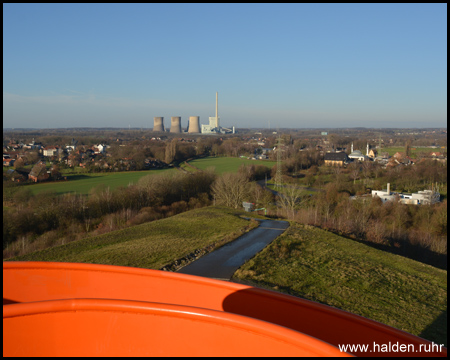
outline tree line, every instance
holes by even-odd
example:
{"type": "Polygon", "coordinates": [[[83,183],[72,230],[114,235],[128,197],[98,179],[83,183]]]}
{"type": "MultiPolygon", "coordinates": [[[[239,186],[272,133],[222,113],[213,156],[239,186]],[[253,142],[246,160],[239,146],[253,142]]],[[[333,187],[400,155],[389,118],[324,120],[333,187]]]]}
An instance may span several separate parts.
{"type": "Polygon", "coordinates": [[[401,166],[385,169],[373,162],[355,163],[345,168],[320,168],[313,166],[303,173],[300,179],[285,176],[285,183],[288,187],[278,199],[281,210],[281,215],[293,221],[320,227],[383,249],[446,269],[447,251],[447,165],[434,161],[425,161],[413,166],[401,166]],[[381,199],[370,195],[371,189],[385,189],[387,183],[391,183],[391,190],[408,193],[426,189],[441,190],[444,194],[439,203],[432,205],[406,205],[395,201],[382,203],[381,199]],[[297,185],[315,186],[322,189],[312,197],[297,185]]]}
{"type": "Polygon", "coordinates": [[[174,175],[151,175],[143,177],[136,184],[111,190],[106,186],[95,187],[88,196],[72,194],[59,195],[52,193],[32,195],[29,189],[11,184],[4,188],[4,204],[8,205],[3,211],[3,240],[4,258],[129,226],[159,219],[191,209],[214,204],[242,209],[242,201],[254,202],[256,208],[266,208],[271,215],[327,229],[386,250],[446,268],[447,240],[447,199],[430,206],[405,205],[395,202],[381,203],[380,199],[369,196],[371,189],[383,189],[389,181],[392,189],[399,192],[424,190],[432,183],[442,184],[446,196],[447,171],[446,166],[435,161],[420,163],[414,166],[400,166],[386,170],[373,163],[352,164],[346,168],[333,168],[315,165],[315,158],[305,153],[284,163],[283,194],[275,198],[272,192],[254,182],[275,174],[276,169],[262,166],[242,166],[237,173],[228,173],[218,176],[211,170],[197,172],[193,174],[178,173],[174,175]],[[294,166],[308,162],[307,168],[302,166],[298,176],[292,176],[294,166]],[[308,193],[299,186],[313,186],[321,190],[313,194],[308,193]],[[352,201],[352,195],[369,195],[352,201]]]}
{"type": "MultiPolygon", "coordinates": [[[[192,209],[210,205],[216,202],[238,208],[240,202],[222,202],[220,186],[229,174],[217,176],[212,169],[191,174],[180,173],[143,176],[136,184],[112,190],[105,185],[98,186],[92,189],[88,196],[70,193],[62,195],[50,192],[33,195],[28,187],[10,183],[4,188],[4,202],[3,215],[3,257],[7,258],[80,239],[87,236],[97,235],[122,228],[160,219],[192,209]]],[[[245,185],[245,199],[254,198],[253,193],[261,193],[261,188],[251,181],[265,177],[271,170],[265,167],[241,166],[234,184],[241,183],[245,185]]],[[[265,202],[270,203],[273,199],[269,196],[265,202]]]]}

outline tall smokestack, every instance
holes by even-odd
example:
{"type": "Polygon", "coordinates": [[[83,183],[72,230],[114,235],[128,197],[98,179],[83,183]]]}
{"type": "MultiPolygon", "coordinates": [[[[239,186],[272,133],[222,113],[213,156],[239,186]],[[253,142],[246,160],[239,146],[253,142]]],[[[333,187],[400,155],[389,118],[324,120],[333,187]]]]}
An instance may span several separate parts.
{"type": "Polygon", "coordinates": [[[219,127],[218,109],[218,92],[216,92],[216,127],[219,127]]]}

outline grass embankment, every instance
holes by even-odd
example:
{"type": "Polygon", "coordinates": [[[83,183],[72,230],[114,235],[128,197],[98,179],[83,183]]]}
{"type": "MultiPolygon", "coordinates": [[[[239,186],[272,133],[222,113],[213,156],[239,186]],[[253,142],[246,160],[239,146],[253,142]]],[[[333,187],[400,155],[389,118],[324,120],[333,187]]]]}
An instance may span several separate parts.
{"type": "Polygon", "coordinates": [[[276,290],[339,308],[383,323],[433,341],[439,344],[447,344],[447,271],[435,268],[410,259],[388,253],[314,227],[291,224],[290,228],[281,236],[238,270],[234,275],[235,280],[254,285],[276,290]]]}
{"type": "Polygon", "coordinates": [[[245,212],[219,207],[207,207],[190,211],[168,218],[108,233],[103,235],[87,238],[22,256],[9,259],[15,261],[49,261],[105,264],[154,269],[159,269],[188,254],[213,244],[221,245],[236,238],[249,228],[257,226],[256,222],[250,222],[239,217],[245,212]]]}

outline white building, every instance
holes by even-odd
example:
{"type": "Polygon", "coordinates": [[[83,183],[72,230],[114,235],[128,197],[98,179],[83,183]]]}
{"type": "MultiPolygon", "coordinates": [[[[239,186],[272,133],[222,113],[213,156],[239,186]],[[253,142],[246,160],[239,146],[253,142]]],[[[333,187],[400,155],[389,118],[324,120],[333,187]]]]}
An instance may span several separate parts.
{"type": "Polygon", "coordinates": [[[372,197],[379,196],[383,203],[384,203],[387,201],[394,201],[397,194],[398,193],[392,193],[390,190],[390,183],[387,183],[387,189],[383,190],[372,190],[372,197]]]}
{"type": "Polygon", "coordinates": [[[369,159],[368,154],[368,150],[369,146],[367,143],[367,154],[365,155],[364,156],[360,150],[354,150],[353,147],[353,143],[352,141],[351,150],[351,154],[347,157],[352,160],[365,161],[369,159]]]}
{"type": "Polygon", "coordinates": [[[402,204],[424,205],[429,205],[434,204],[440,201],[440,196],[439,192],[432,190],[428,190],[418,191],[417,193],[407,194],[398,193],[390,191],[390,185],[388,182],[386,190],[372,190],[372,197],[379,196],[383,203],[387,201],[394,201],[397,197],[402,204]]]}
{"type": "Polygon", "coordinates": [[[413,204],[418,205],[422,204],[425,205],[429,205],[434,204],[440,201],[440,196],[439,192],[432,190],[422,190],[424,191],[419,191],[415,193],[410,194],[412,195],[402,194],[400,201],[401,202],[405,204],[413,204]]]}
{"type": "Polygon", "coordinates": [[[209,124],[202,124],[201,127],[201,133],[204,134],[208,134],[219,133],[220,131],[219,123],[220,119],[220,117],[209,117],[209,124]]]}
{"type": "Polygon", "coordinates": [[[51,157],[56,155],[58,151],[58,147],[52,146],[48,146],[43,149],[43,156],[51,157]]]}
{"type": "Polygon", "coordinates": [[[105,153],[107,147],[109,147],[108,145],[100,144],[96,145],[94,145],[94,153],[97,154],[101,154],[105,153]]]}

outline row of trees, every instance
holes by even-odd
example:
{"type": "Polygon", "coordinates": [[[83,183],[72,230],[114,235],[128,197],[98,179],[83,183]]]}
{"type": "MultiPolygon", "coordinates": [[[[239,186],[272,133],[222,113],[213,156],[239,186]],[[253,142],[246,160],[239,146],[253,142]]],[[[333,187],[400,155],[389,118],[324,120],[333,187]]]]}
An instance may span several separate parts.
{"type": "Polygon", "coordinates": [[[242,206],[242,199],[249,200],[256,197],[268,205],[273,201],[272,193],[264,191],[252,181],[263,178],[271,171],[267,167],[242,166],[237,174],[225,174],[219,177],[212,171],[200,171],[193,174],[177,173],[173,175],[148,175],[141,178],[136,184],[112,190],[105,185],[93,188],[88,196],[70,194],[42,193],[34,196],[27,187],[10,184],[4,191],[4,202],[9,206],[3,210],[3,242],[4,258],[79,239],[89,235],[95,235],[121,228],[159,219],[195,208],[209,205],[213,202],[237,208],[242,206]],[[230,200],[229,195],[238,191],[238,196],[230,200]]]}
{"type": "MultiPolygon", "coordinates": [[[[38,243],[41,237],[47,245],[53,245],[55,239],[74,240],[73,234],[99,233],[156,219],[213,203],[241,209],[243,200],[253,202],[258,207],[270,208],[276,212],[276,206],[282,209],[282,214],[290,219],[318,226],[398,251],[415,254],[416,258],[430,253],[446,254],[447,218],[447,201],[434,206],[407,206],[395,203],[382,204],[376,199],[369,198],[366,202],[349,200],[350,195],[367,193],[370,188],[381,189],[389,182],[393,190],[411,192],[429,188],[430,183],[447,184],[446,165],[435,161],[423,162],[413,166],[399,166],[385,170],[374,162],[355,163],[345,168],[327,168],[318,166],[319,160],[313,151],[303,151],[283,162],[283,172],[300,172],[301,178],[285,177],[285,185],[291,183],[275,201],[272,193],[253,182],[270,176],[270,169],[262,166],[242,166],[236,174],[229,173],[218,177],[211,171],[199,172],[192,174],[179,174],[173,177],[152,175],[144,177],[136,184],[111,191],[107,186],[95,188],[88,197],[70,194],[59,196],[52,194],[32,196],[26,187],[13,187],[16,191],[4,191],[4,200],[10,203],[10,208],[4,212],[3,239],[4,250],[11,244],[21,240],[24,248],[26,243],[38,243]],[[298,184],[316,187],[325,190],[311,197],[297,188],[298,184]]],[[[164,149],[164,157],[169,156],[176,160],[182,150],[183,156],[191,155],[194,150],[198,153],[198,148],[184,151],[194,145],[173,140],[159,146],[164,149]]],[[[220,138],[198,143],[205,152],[221,146],[220,138]]]]}
{"type": "Polygon", "coordinates": [[[338,192],[336,184],[330,183],[327,187],[326,192],[321,192],[314,196],[314,200],[303,197],[305,203],[292,215],[292,219],[300,222],[317,226],[348,236],[377,245],[384,249],[425,262],[431,263],[432,265],[446,268],[447,240],[447,200],[431,206],[426,205],[420,206],[402,204],[398,202],[388,202],[384,204],[378,197],[353,200],[349,199],[349,194],[338,192]],[[438,253],[445,256],[436,256],[438,253]]]}
{"type": "Polygon", "coordinates": [[[278,200],[282,215],[292,220],[320,227],[373,244],[384,249],[441,267],[446,268],[447,240],[447,201],[446,197],[447,165],[434,161],[426,161],[413,166],[400,166],[388,169],[383,169],[375,163],[354,164],[345,169],[339,168],[311,167],[300,180],[285,177],[286,186],[278,200]],[[391,183],[391,189],[400,192],[415,192],[419,190],[435,188],[441,186],[445,196],[440,203],[429,206],[404,205],[398,202],[388,202],[384,204],[378,197],[372,198],[368,193],[371,189],[384,189],[387,182],[391,183]],[[297,185],[314,185],[322,189],[313,196],[309,195],[297,185]],[[368,195],[353,200],[350,195],[368,195]]]}
{"type": "MultiPolygon", "coordinates": [[[[25,246],[37,241],[46,233],[52,232],[52,240],[68,238],[75,240],[73,234],[85,234],[97,230],[94,234],[101,232],[160,218],[201,206],[210,205],[211,187],[217,176],[211,172],[200,172],[195,174],[155,175],[145,176],[139,180],[137,184],[118,188],[112,191],[108,186],[100,186],[91,190],[89,196],[71,194],[59,195],[55,193],[44,193],[33,196],[27,187],[13,187],[6,191],[6,200],[9,206],[3,210],[3,248],[5,257],[5,250],[13,243],[21,240],[25,246]]],[[[52,244],[47,244],[45,235],[41,248],[52,244]]],[[[11,255],[9,251],[6,256],[11,255]]]]}

